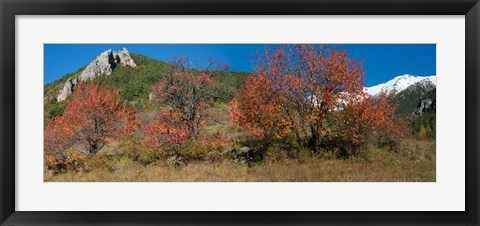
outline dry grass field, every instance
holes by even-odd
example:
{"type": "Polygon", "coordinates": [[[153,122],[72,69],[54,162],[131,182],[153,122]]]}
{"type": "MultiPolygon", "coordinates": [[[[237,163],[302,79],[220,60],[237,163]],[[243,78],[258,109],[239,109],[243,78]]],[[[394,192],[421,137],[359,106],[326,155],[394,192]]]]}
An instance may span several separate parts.
{"type": "Polygon", "coordinates": [[[435,151],[435,140],[424,140],[410,139],[403,142],[401,150],[397,153],[383,149],[372,147],[366,150],[356,157],[349,159],[334,159],[325,154],[313,155],[303,151],[298,159],[280,158],[272,158],[268,156],[263,162],[249,166],[240,164],[228,159],[211,163],[201,162],[190,162],[184,166],[177,166],[167,165],[164,160],[155,161],[149,164],[140,161],[136,161],[125,155],[96,155],[89,162],[96,165],[94,170],[88,172],[82,171],[75,172],[71,171],[55,175],[46,173],[44,178],[46,182],[419,182],[434,182],[436,178],[435,151]]]}

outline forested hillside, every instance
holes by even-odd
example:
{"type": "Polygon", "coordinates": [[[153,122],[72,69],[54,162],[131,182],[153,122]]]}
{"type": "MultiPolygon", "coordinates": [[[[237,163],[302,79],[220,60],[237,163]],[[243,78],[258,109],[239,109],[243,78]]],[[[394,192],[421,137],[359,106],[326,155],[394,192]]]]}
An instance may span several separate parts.
{"type": "MultiPolygon", "coordinates": [[[[99,84],[99,85],[110,89],[119,88],[121,97],[130,104],[142,108],[146,107],[149,103],[149,95],[152,89],[152,86],[160,80],[164,74],[168,63],[167,63],[138,54],[130,53],[130,54],[137,66],[136,68],[128,67],[117,67],[109,76],[100,76],[93,81],[99,84]]],[[[70,73],[55,81],[44,86],[44,103],[45,121],[62,113],[66,106],[66,101],[57,102],[56,98],[66,81],[70,78],[78,77],[85,68],[85,66],[73,73],[70,73]]],[[[245,72],[225,72],[220,76],[212,77],[218,84],[214,91],[218,100],[225,103],[232,99],[237,94],[235,93],[249,73],[245,72]]]]}

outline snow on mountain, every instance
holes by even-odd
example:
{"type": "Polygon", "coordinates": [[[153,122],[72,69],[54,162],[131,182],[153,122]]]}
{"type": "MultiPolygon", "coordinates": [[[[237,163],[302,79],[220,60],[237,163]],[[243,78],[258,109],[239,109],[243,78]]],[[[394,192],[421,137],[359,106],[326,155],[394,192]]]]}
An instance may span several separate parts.
{"type": "Polygon", "coordinates": [[[419,83],[426,85],[432,84],[432,85],[436,86],[436,75],[428,76],[416,76],[408,74],[398,76],[387,82],[377,85],[371,87],[367,87],[363,90],[367,93],[374,96],[383,92],[387,92],[387,94],[393,91],[398,93],[408,88],[410,86],[419,83]]]}

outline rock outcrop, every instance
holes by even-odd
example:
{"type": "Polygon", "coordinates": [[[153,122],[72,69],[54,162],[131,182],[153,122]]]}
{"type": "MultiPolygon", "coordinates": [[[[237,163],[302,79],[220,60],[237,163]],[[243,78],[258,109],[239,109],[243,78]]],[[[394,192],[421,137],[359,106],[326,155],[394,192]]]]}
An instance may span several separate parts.
{"type": "Polygon", "coordinates": [[[74,86],[77,84],[78,80],[79,79],[73,78],[75,79],[69,78],[65,84],[62,90],[58,96],[57,97],[57,101],[64,101],[73,91],[74,86]]]}
{"type": "Polygon", "coordinates": [[[155,98],[156,96],[152,91],[149,95],[149,101],[153,101],[155,98]]]}
{"type": "Polygon", "coordinates": [[[414,115],[419,116],[423,115],[425,113],[435,113],[436,111],[436,100],[428,99],[424,99],[419,101],[417,108],[414,113],[414,115]]]}
{"type": "Polygon", "coordinates": [[[431,113],[435,114],[436,112],[436,88],[434,88],[426,93],[418,100],[417,105],[414,112],[413,113],[414,116],[421,116],[426,113],[431,113]]]}
{"type": "Polygon", "coordinates": [[[115,68],[120,65],[122,66],[135,67],[137,66],[126,48],[123,48],[118,51],[107,50],[102,53],[83,70],[78,78],[69,79],[64,85],[63,89],[62,89],[57,97],[57,101],[64,101],[73,91],[75,85],[79,82],[90,81],[101,75],[110,75],[115,68]]]}

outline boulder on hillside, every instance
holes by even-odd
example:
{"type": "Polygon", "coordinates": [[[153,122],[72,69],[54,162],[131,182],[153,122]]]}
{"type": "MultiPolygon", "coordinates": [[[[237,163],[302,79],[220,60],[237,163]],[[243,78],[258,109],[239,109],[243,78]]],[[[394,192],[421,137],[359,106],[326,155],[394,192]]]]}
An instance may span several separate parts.
{"type": "Polygon", "coordinates": [[[253,163],[262,161],[264,159],[265,151],[264,149],[259,147],[256,148],[246,147],[247,146],[231,150],[229,154],[232,159],[236,162],[242,164],[247,164],[249,165],[253,163]]]}

